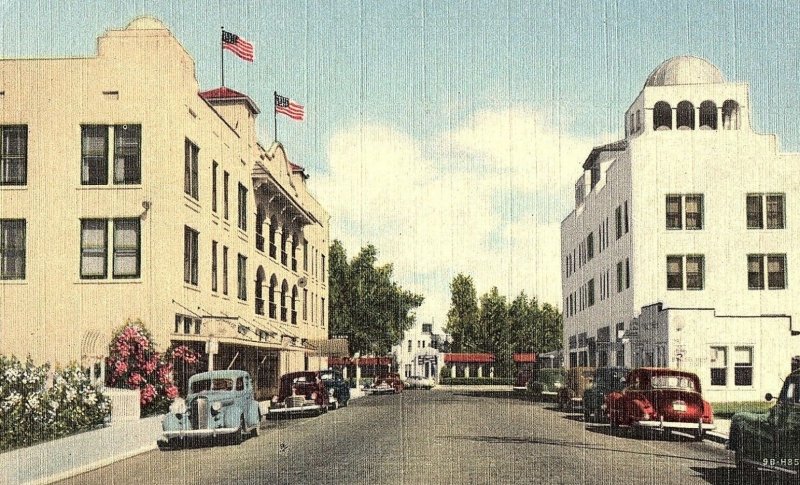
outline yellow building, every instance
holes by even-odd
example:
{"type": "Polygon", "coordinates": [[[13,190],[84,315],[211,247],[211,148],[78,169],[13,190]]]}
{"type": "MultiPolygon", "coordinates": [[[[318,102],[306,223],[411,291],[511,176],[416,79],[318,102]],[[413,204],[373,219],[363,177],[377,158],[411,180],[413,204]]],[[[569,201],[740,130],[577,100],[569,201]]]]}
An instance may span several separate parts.
{"type": "Polygon", "coordinates": [[[98,39],[98,55],[89,58],[0,59],[0,354],[64,364],[75,360],[87,365],[105,356],[112,332],[128,319],[141,319],[153,335],[160,350],[184,341],[200,352],[213,368],[242,368],[252,372],[262,395],[274,388],[277,377],[284,372],[326,366],[326,359],[314,355],[312,342],[327,339],[329,216],[307,190],[304,169],[290,162],[282,144],[263,145],[257,140],[255,122],[260,109],[248,96],[224,87],[204,92],[198,87],[193,59],[160,21],[142,16],[120,30],[109,30],[98,39]]]}

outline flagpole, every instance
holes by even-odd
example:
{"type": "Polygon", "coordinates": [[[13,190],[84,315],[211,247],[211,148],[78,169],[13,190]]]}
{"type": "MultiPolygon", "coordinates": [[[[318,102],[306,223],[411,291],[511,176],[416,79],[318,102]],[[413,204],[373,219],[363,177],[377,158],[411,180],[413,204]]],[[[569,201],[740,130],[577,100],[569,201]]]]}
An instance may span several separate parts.
{"type": "Polygon", "coordinates": [[[224,26],[221,26],[221,31],[222,31],[220,39],[221,55],[221,87],[225,87],[224,74],[224,44],[222,39],[222,35],[224,35],[224,26]]]}
{"type": "Polygon", "coordinates": [[[274,106],[273,110],[274,118],[274,140],[277,144],[277,113],[276,109],[277,97],[277,93],[278,92],[274,91],[274,106]]]}

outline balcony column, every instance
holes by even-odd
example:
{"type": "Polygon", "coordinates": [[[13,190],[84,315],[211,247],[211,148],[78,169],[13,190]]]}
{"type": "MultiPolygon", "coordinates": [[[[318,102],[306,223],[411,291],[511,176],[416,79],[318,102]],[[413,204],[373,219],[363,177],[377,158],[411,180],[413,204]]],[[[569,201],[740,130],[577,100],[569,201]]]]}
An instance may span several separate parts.
{"type": "Polygon", "coordinates": [[[478,365],[477,368],[477,376],[478,378],[482,378],[483,377],[482,372],[483,374],[482,370],[483,372],[483,366],[482,365],[478,365]]]}

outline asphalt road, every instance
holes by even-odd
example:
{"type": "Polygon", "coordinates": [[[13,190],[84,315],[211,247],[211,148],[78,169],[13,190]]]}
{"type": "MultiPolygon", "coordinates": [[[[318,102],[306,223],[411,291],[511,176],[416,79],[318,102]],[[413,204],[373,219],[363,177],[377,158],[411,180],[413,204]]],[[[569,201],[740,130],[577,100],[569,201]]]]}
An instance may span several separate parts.
{"type": "Polygon", "coordinates": [[[557,484],[600,483],[691,484],[772,483],[774,477],[767,475],[740,477],[735,470],[732,454],[717,443],[692,441],[678,436],[668,440],[657,438],[643,440],[630,435],[610,436],[607,425],[584,423],[581,415],[558,412],[552,405],[514,398],[511,394],[419,390],[384,396],[369,396],[353,401],[350,406],[318,417],[264,422],[261,435],[238,446],[202,446],[179,450],[149,452],[61,482],[72,484],[191,484],[225,483],[270,484],[506,484],[557,484]]]}

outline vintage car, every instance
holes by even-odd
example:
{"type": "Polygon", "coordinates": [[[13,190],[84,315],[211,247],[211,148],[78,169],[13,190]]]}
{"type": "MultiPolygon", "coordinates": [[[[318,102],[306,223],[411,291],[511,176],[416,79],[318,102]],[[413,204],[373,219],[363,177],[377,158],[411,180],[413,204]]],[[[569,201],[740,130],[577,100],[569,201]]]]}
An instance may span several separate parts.
{"type": "Polygon", "coordinates": [[[319,371],[300,371],[286,374],[280,377],[278,394],[272,397],[267,418],[275,418],[281,416],[305,414],[321,414],[327,412],[329,405],[329,395],[319,371]]]}
{"type": "Polygon", "coordinates": [[[404,388],[404,384],[399,375],[394,373],[376,378],[370,386],[366,386],[364,389],[365,394],[377,394],[400,393],[404,388]]]}
{"type": "Polygon", "coordinates": [[[557,397],[558,409],[563,410],[571,411],[578,407],[582,406],[583,396],[584,392],[594,379],[595,372],[595,368],[591,367],[572,367],[566,371],[564,386],[559,389],[557,397]]]}
{"type": "Polygon", "coordinates": [[[605,419],[606,415],[606,405],[605,400],[607,395],[612,392],[620,392],[625,386],[626,378],[630,369],[622,367],[602,367],[597,369],[592,384],[584,391],[583,398],[583,412],[585,421],[605,419]]]}
{"type": "Polygon", "coordinates": [[[261,417],[258,404],[254,397],[253,384],[250,375],[244,370],[218,370],[196,374],[188,380],[188,394],[186,399],[176,398],[170,406],[169,412],[164,416],[162,423],[164,438],[159,444],[174,446],[180,444],[188,438],[215,437],[228,436],[234,443],[240,443],[248,433],[256,437],[259,433],[261,417]]]}
{"type": "Polygon", "coordinates": [[[406,388],[413,389],[425,389],[430,390],[436,385],[433,379],[429,377],[415,376],[411,376],[406,379],[404,384],[406,388]]]}
{"type": "Polygon", "coordinates": [[[527,390],[529,381],[533,375],[533,371],[526,369],[518,372],[514,383],[512,388],[513,392],[518,393],[523,393],[527,390]]]}
{"type": "MultiPolygon", "coordinates": [[[[728,447],[735,452],[735,461],[738,469],[746,473],[761,467],[789,474],[796,476],[800,473],[800,371],[794,371],[785,380],[781,391],[774,406],[767,413],[739,412],[734,414],[731,420],[728,447]]],[[[766,396],[766,401],[771,401],[775,398],[769,392],[766,396]]]]}
{"type": "Polygon", "coordinates": [[[700,382],[696,374],[681,370],[662,368],[641,368],[630,371],[626,379],[626,386],[623,390],[609,393],[606,400],[607,412],[613,434],[622,426],[630,426],[643,434],[649,430],[658,430],[667,435],[674,430],[679,430],[693,434],[698,441],[702,441],[706,431],[715,429],[712,406],[702,398],[700,382]]]}
{"type": "Polygon", "coordinates": [[[540,368],[534,372],[534,375],[528,382],[527,388],[530,395],[535,399],[555,398],[562,387],[564,382],[565,372],[563,368],[540,368]]]}
{"type": "Polygon", "coordinates": [[[336,409],[347,406],[350,399],[350,390],[349,383],[345,380],[340,372],[335,370],[324,370],[320,372],[322,381],[325,386],[328,393],[329,401],[329,407],[336,409]]]}

